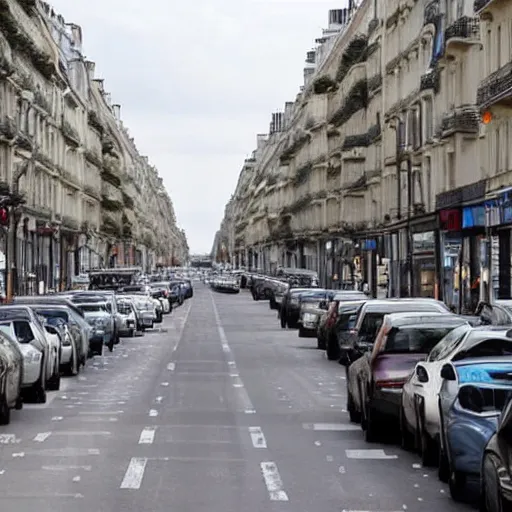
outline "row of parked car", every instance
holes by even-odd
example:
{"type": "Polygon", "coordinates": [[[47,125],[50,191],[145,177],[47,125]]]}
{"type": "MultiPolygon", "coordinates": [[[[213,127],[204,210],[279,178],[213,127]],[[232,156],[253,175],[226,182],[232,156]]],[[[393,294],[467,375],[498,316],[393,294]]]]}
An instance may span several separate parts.
{"type": "Polygon", "coordinates": [[[190,280],[175,282],[153,282],[148,285],[129,286],[116,290],[102,290],[74,291],[43,296],[15,297],[11,303],[0,306],[0,425],[9,424],[12,409],[21,409],[24,402],[45,403],[47,399],[47,391],[59,390],[62,375],[77,376],[92,356],[102,355],[105,346],[112,352],[123,336],[132,337],[149,329],[162,322],[165,315],[170,313],[175,307],[194,294],[190,280]]]}
{"type": "Polygon", "coordinates": [[[448,483],[452,498],[457,501],[466,500],[468,485],[474,482],[481,499],[481,509],[488,512],[502,512],[512,509],[512,383],[512,301],[498,301],[492,304],[480,303],[474,316],[455,315],[440,301],[422,298],[373,300],[361,291],[324,289],[316,287],[294,287],[280,279],[259,276],[254,280],[257,284],[251,291],[255,300],[269,300],[269,307],[278,311],[278,320],[282,328],[297,329],[299,337],[316,337],[318,349],[325,350],[328,359],[337,361],[345,368],[347,388],[347,409],[351,421],[360,424],[367,442],[372,443],[399,432],[401,445],[404,449],[418,452],[424,466],[437,466],[439,478],[448,483]]]}

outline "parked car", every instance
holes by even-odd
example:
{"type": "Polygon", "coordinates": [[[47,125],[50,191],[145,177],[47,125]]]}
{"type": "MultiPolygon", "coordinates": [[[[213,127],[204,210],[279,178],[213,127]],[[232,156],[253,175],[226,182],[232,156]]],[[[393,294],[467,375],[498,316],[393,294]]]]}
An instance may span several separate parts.
{"type": "Polygon", "coordinates": [[[97,301],[95,298],[88,300],[83,297],[84,302],[74,302],[83,311],[86,320],[91,326],[93,330],[90,340],[89,348],[91,355],[103,355],[103,345],[106,345],[113,352],[114,340],[115,321],[109,310],[106,302],[97,301]]]}
{"type": "Polygon", "coordinates": [[[47,399],[47,390],[56,389],[57,385],[56,375],[59,376],[58,382],[60,383],[59,362],[58,353],[51,344],[44,328],[35,314],[29,307],[20,305],[21,306],[8,306],[0,307],[0,324],[5,332],[9,332],[11,336],[17,340],[24,357],[23,378],[23,395],[25,400],[40,403],[45,403],[47,399]]]}
{"type": "Polygon", "coordinates": [[[135,333],[137,329],[137,322],[135,306],[131,300],[127,298],[117,298],[117,308],[119,313],[123,319],[123,323],[122,327],[120,331],[120,335],[123,336],[134,337],[135,333]]]}
{"type": "Polygon", "coordinates": [[[408,298],[406,299],[397,299],[369,300],[363,303],[357,310],[354,325],[347,340],[340,348],[340,363],[348,367],[363,354],[371,350],[374,342],[383,320],[384,316],[391,313],[412,312],[437,312],[447,314],[452,314],[444,303],[433,299],[417,298],[408,298]]]}
{"type": "Polygon", "coordinates": [[[23,356],[17,341],[6,335],[0,328],[0,425],[7,425],[10,423],[11,409],[22,409],[22,387],[23,365],[23,356]]]}
{"type": "Polygon", "coordinates": [[[448,363],[442,368],[443,383],[439,396],[439,401],[441,424],[441,442],[443,462],[446,466],[450,492],[454,500],[461,501],[465,497],[467,476],[479,477],[485,448],[496,431],[499,416],[512,392],[512,383],[509,376],[512,372],[512,356],[498,358],[480,358],[448,363]]]}
{"type": "Polygon", "coordinates": [[[425,359],[433,347],[449,332],[465,322],[456,316],[441,314],[437,312],[428,312],[414,313],[409,312],[385,315],[372,348],[348,367],[347,384],[347,409],[352,421],[361,421],[366,441],[372,442],[378,439],[382,431],[390,421],[398,425],[401,407],[401,393],[402,387],[418,361],[425,359]]]}
{"type": "Polygon", "coordinates": [[[486,512],[504,512],[512,509],[512,467],[510,463],[510,454],[512,450],[512,398],[509,398],[499,418],[496,431],[487,444],[483,454],[480,473],[481,475],[481,497],[482,509],[486,512]]]}
{"type": "Polygon", "coordinates": [[[61,339],[61,347],[60,370],[67,375],[77,375],[80,370],[80,362],[82,358],[82,335],[80,329],[76,326],[71,318],[70,310],[64,306],[54,306],[50,305],[46,306],[32,305],[31,307],[39,317],[43,317],[45,324],[45,329],[51,333],[50,326],[57,330],[57,334],[61,339]]]}
{"type": "Polygon", "coordinates": [[[466,323],[449,332],[432,350],[425,361],[419,362],[404,385],[402,395],[401,428],[402,446],[407,449],[415,449],[419,451],[424,465],[438,464],[440,425],[438,397],[443,379],[440,374],[442,368],[447,362],[486,356],[500,356],[512,351],[512,340],[509,334],[509,328],[488,326],[473,328],[466,323]]]}

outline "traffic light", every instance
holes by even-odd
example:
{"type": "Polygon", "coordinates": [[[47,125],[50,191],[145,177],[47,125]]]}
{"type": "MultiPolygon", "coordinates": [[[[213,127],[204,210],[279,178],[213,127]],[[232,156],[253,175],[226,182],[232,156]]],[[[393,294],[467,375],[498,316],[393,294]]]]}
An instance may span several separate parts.
{"type": "Polygon", "coordinates": [[[0,210],[0,225],[3,226],[8,226],[9,224],[9,211],[7,207],[1,207],[0,210]]]}

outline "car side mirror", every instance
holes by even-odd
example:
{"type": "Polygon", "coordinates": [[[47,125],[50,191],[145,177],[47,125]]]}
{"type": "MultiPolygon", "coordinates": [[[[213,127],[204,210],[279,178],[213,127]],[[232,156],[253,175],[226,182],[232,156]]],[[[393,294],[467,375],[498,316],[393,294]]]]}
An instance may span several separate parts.
{"type": "Polygon", "coordinates": [[[416,369],[416,374],[417,378],[420,383],[427,383],[429,380],[428,374],[426,370],[423,366],[418,366],[416,369]]]}
{"type": "Polygon", "coordinates": [[[45,325],[45,330],[49,333],[53,335],[58,335],[58,331],[57,330],[54,326],[46,324],[45,325]]]}
{"type": "Polygon", "coordinates": [[[447,364],[442,367],[440,374],[441,378],[450,381],[455,381],[456,377],[455,372],[453,368],[450,364],[447,364]]]}
{"type": "Polygon", "coordinates": [[[459,403],[462,408],[476,413],[480,413],[483,411],[485,403],[484,397],[480,389],[474,386],[470,385],[465,385],[460,388],[458,393],[458,397],[459,403]]]}
{"type": "Polygon", "coordinates": [[[346,367],[350,366],[350,360],[348,354],[348,352],[344,350],[342,350],[340,354],[339,363],[341,365],[346,367]]]}

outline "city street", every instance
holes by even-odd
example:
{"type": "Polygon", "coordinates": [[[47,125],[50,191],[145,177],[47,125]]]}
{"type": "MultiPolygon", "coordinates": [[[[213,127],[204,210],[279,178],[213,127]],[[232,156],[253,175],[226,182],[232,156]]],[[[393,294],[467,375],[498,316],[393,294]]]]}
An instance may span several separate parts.
{"type": "Polygon", "coordinates": [[[418,458],[394,445],[366,445],[359,427],[348,422],[343,367],[328,361],[316,347],[316,339],[298,339],[296,331],[281,330],[267,302],[254,302],[244,289],[239,295],[215,294],[198,283],[190,300],[165,318],[161,328],[142,337],[122,340],[112,353],[93,360],[77,379],[64,379],[61,391],[53,393],[47,405],[26,405],[22,411],[14,412],[11,425],[0,428],[0,511],[5,512],[224,512],[301,511],[440,512],[472,510],[451,500],[448,488],[437,480],[437,470],[421,468],[418,458]]]}

